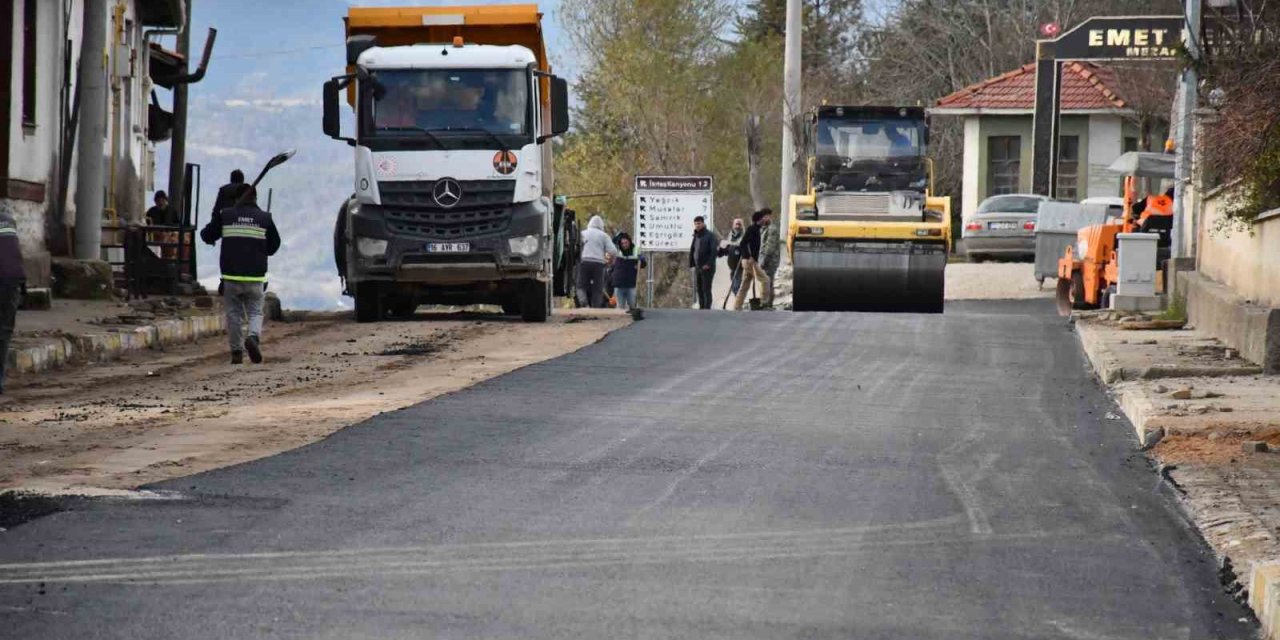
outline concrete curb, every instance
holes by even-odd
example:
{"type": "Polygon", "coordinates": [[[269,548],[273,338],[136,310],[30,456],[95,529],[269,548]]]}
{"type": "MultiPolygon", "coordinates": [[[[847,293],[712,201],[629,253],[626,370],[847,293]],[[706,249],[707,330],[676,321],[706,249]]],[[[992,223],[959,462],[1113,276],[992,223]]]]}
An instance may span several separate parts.
{"type": "Polygon", "coordinates": [[[1250,571],[1248,604],[1261,624],[1264,638],[1280,638],[1280,562],[1270,562],[1268,563],[1255,563],[1250,571]]]}
{"type": "Polygon", "coordinates": [[[10,354],[11,371],[22,376],[47,371],[73,363],[88,362],[106,362],[115,360],[127,353],[177,344],[193,342],[205,337],[225,333],[225,320],[220,311],[186,317],[158,320],[152,324],[112,332],[88,333],[48,339],[39,344],[13,349],[10,354]]]}
{"type": "Polygon", "coordinates": [[[1215,377],[1249,376],[1263,373],[1263,367],[1249,364],[1221,366],[1169,365],[1158,364],[1147,367],[1124,367],[1103,341],[1096,336],[1097,329],[1088,323],[1076,321],[1075,327],[1087,356],[1095,372],[1102,382],[1108,385],[1113,385],[1123,381],[1165,379],[1170,378],[1215,377]]]}

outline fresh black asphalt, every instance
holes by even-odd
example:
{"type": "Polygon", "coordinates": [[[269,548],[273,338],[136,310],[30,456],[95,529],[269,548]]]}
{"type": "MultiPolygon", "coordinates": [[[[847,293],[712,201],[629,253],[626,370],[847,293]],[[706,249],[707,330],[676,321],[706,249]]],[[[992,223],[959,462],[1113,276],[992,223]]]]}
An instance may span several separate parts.
{"type": "Polygon", "coordinates": [[[0,636],[11,638],[806,638],[911,639],[1066,638],[1097,639],[1250,638],[1257,632],[1217,582],[1216,565],[1136,446],[1129,428],[1088,375],[1071,328],[1043,302],[953,303],[943,315],[658,312],[586,349],[349,428],[321,442],[275,457],[157,485],[166,499],[68,501],[66,509],[0,533],[0,636]]]}

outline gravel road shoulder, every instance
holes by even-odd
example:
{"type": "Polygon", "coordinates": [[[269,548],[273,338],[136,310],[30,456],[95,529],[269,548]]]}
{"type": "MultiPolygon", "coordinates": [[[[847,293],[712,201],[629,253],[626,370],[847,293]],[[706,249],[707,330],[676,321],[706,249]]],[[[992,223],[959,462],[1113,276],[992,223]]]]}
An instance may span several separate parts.
{"type": "Polygon", "coordinates": [[[131,356],[121,361],[33,377],[7,391],[0,409],[0,491],[9,489],[52,494],[105,494],[127,491],[141,485],[264,457],[322,439],[335,431],[378,414],[409,406],[536,362],[562,355],[597,341],[628,322],[625,316],[570,312],[540,325],[487,314],[419,314],[413,321],[364,325],[331,317],[268,326],[265,365],[229,365],[225,344],[218,338],[183,347],[131,356]]]}

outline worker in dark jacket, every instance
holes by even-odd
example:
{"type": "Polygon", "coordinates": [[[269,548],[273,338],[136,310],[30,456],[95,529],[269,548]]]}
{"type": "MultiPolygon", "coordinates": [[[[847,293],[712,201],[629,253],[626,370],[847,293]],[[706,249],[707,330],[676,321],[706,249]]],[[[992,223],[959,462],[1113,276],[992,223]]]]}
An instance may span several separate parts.
{"type": "Polygon", "coordinates": [[[712,304],[712,287],[719,247],[719,240],[715,232],[707,228],[703,216],[696,216],[694,220],[694,231],[689,254],[689,266],[695,270],[695,279],[697,300],[700,309],[710,309],[712,304]]]}
{"type": "Polygon", "coordinates": [[[7,206],[0,200],[0,393],[3,393],[4,379],[10,341],[14,330],[17,310],[21,303],[25,286],[25,275],[16,221],[7,206]]]}
{"type": "Polygon", "coordinates": [[[244,181],[244,175],[241,170],[237,169],[230,172],[230,182],[220,187],[216,196],[212,214],[216,217],[219,212],[223,209],[235,205],[238,199],[247,187],[244,181]]]}
{"type": "Polygon", "coordinates": [[[766,208],[754,213],[752,217],[753,224],[749,226],[744,234],[740,245],[742,254],[740,264],[742,272],[742,280],[734,302],[734,310],[740,310],[752,285],[753,280],[759,282],[762,291],[768,291],[770,286],[769,277],[760,265],[762,236],[764,229],[771,221],[772,209],[766,208]]]}
{"type": "Polygon", "coordinates": [[[617,308],[621,310],[628,310],[636,307],[636,291],[639,269],[647,267],[647,261],[645,257],[639,254],[629,234],[622,232],[615,238],[615,243],[619,250],[612,263],[612,282],[617,303],[617,308]]]}
{"type": "Polygon", "coordinates": [[[224,305],[232,364],[240,364],[246,351],[253,363],[262,363],[261,336],[263,324],[263,305],[269,256],[274,255],[280,247],[281,240],[270,213],[258,208],[256,201],[256,193],[252,186],[246,186],[241,205],[221,209],[201,231],[201,239],[210,246],[222,239],[220,264],[224,305]],[[248,322],[247,337],[243,332],[243,325],[248,322]]]}

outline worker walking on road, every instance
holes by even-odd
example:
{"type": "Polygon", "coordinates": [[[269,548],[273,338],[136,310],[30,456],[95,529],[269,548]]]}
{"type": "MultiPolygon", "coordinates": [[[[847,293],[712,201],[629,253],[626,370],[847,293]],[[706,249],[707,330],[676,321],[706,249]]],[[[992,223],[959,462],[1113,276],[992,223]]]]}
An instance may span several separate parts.
{"type": "Polygon", "coordinates": [[[604,230],[604,222],[601,216],[595,214],[590,220],[587,228],[581,232],[582,246],[581,260],[578,273],[578,285],[580,302],[592,308],[601,308],[605,306],[604,300],[606,256],[618,256],[618,250],[613,241],[604,230]]]}
{"type": "Polygon", "coordinates": [[[232,364],[240,364],[246,351],[253,363],[262,363],[261,338],[263,323],[263,306],[269,257],[277,252],[282,242],[270,213],[259,208],[256,199],[256,192],[252,186],[246,186],[240,204],[221,209],[201,231],[201,239],[210,246],[222,239],[220,262],[223,298],[232,364]],[[244,333],[245,324],[248,325],[247,337],[244,333]]]}
{"type": "Polygon", "coordinates": [[[647,260],[643,255],[639,255],[630,235],[624,232],[618,235],[617,240],[618,253],[613,262],[612,275],[612,282],[618,310],[629,310],[636,307],[636,291],[639,269],[647,267],[647,260]]]}
{"type": "Polygon", "coordinates": [[[4,379],[10,341],[15,327],[17,311],[22,301],[26,278],[16,222],[7,205],[0,201],[0,395],[4,390],[4,379]]]}
{"type": "Polygon", "coordinates": [[[696,296],[699,308],[705,310],[712,308],[712,287],[719,249],[719,240],[715,232],[706,227],[704,216],[696,216],[694,220],[694,231],[689,254],[689,265],[695,272],[696,296]]]}
{"type": "Polygon", "coordinates": [[[752,286],[753,281],[759,283],[763,293],[768,291],[770,284],[769,277],[760,266],[762,237],[764,228],[771,222],[772,209],[766,208],[754,213],[752,217],[753,224],[747,228],[741,243],[742,259],[741,257],[742,280],[734,302],[733,310],[740,310],[752,286]]]}

